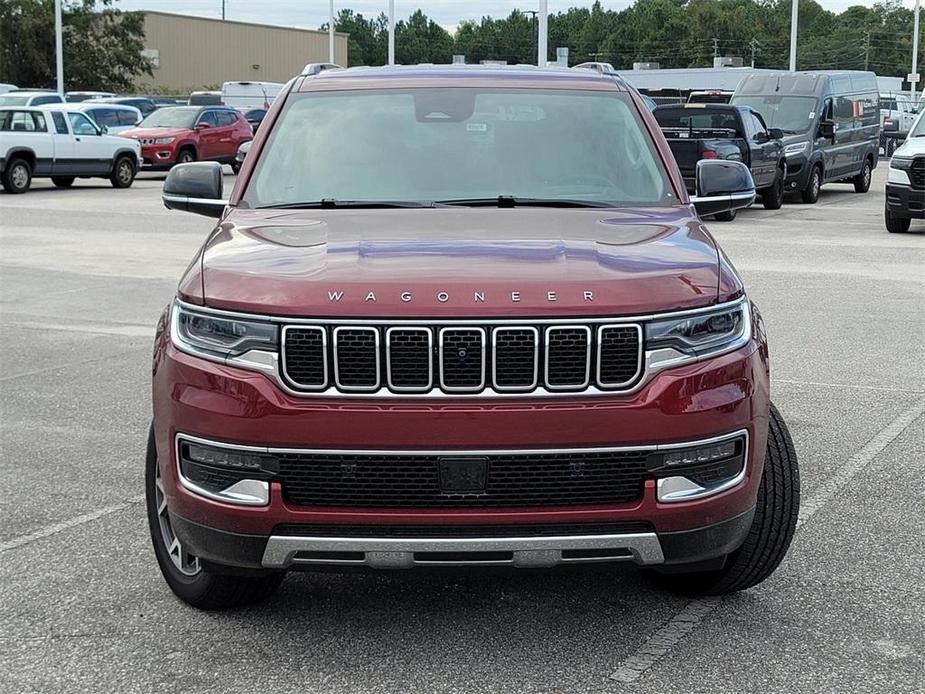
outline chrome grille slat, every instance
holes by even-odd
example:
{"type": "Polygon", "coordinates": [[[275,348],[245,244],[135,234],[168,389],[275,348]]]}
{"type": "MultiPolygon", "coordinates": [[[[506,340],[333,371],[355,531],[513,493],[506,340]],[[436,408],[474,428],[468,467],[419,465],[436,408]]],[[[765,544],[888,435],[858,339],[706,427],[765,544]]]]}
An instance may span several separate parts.
{"type": "Polygon", "coordinates": [[[292,324],[283,327],[281,366],[284,380],[300,391],[328,394],[378,394],[389,393],[425,396],[431,394],[464,395],[489,394],[506,395],[593,391],[618,391],[631,389],[642,378],[644,349],[642,325],[617,321],[608,324],[592,319],[571,324],[536,321],[484,324],[422,323],[396,321],[391,325],[345,325],[332,321],[317,325],[292,324]]]}

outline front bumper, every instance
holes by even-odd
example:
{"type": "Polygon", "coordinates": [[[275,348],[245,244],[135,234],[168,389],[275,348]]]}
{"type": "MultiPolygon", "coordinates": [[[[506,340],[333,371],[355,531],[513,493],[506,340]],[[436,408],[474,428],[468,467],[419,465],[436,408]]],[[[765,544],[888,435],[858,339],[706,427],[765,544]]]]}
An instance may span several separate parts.
{"type": "Polygon", "coordinates": [[[148,170],[162,170],[171,168],[175,162],[177,154],[177,150],[171,145],[143,145],[141,150],[142,166],[148,170]]]}
{"type": "Polygon", "coordinates": [[[910,186],[887,183],[886,188],[886,202],[887,208],[891,214],[897,217],[920,219],[925,219],[925,190],[916,190],[910,186]]]}
{"type": "Polygon", "coordinates": [[[724,556],[744,540],[755,503],[766,447],[769,400],[767,355],[762,326],[756,321],[751,340],[738,350],[714,358],[658,372],[636,392],[532,399],[383,399],[300,397],[284,392],[264,374],[204,360],[176,350],[164,329],[156,340],[153,384],[155,440],[174,530],[195,555],[214,565],[270,569],[321,563],[402,566],[439,563],[499,563],[525,567],[589,561],[628,560],[647,565],[700,562],[724,556]],[[280,482],[270,480],[268,504],[245,507],[206,497],[184,486],[179,476],[176,440],[181,436],[255,447],[331,451],[439,451],[456,455],[485,450],[523,451],[595,448],[646,448],[699,441],[742,431],[748,438],[743,476],[732,486],[706,498],[660,503],[656,478],[646,478],[639,497],[626,503],[512,508],[351,508],[297,505],[286,499],[280,482]]]}
{"type": "Polygon", "coordinates": [[[796,155],[791,155],[786,157],[785,191],[802,191],[809,184],[809,176],[811,169],[809,162],[805,154],[800,154],[796,155]]]}

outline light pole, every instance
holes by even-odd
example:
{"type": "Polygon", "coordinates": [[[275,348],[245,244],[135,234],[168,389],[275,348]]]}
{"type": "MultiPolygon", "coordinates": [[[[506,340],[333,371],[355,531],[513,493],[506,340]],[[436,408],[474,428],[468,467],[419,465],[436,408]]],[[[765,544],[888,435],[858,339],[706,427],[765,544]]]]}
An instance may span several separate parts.
{"type": "Polygon", "coordinates": [[[55,0],[55,37],[56,59],[56,76],[57,90],[63,99],[64,93],[63,51],[63,35],[62,12],[62,0],[55,0]]]}
{"type": "Polygon", "coordinates": [[[535,10],[525,10],[524,14],[531,14],[531,35],[532,33],[531,48],[533,50],[538,50],[537,33],[537,17],[539,12],[535,10]]]}
{"type": "MultiPolygon", "coordinates": [[[[919,30],[920,0],[916,0],[916,4],[914,18],[913,43],[913,49],[911,69],[911,74],[915,76],[917,73],[917,63],[919,39],[919,30]]],[[[916,88],[917,82],[912,81],[911,83],[911,99],[914,105],[916,102],[916,88]]]]}
{"type": "Polygon", "coordinates": [[[395,28],[394,5],[394,0],[389,0],[388,33],[388,65],[395,65],[395,28]]]}
{"type": "Polygon", "coordinates": [[[799,5],[799,0],[792,0],[791,24],[790,45],[789,68],[791,72],[795,72],[797,68],[797,41],[799,5]]]}
{"type": "Polygon", "coordinates": [[[329,63],[335,63],[335,39],[334,16],[334,0],[330,0],[329,7],[329,25],[328,29],[329,37],[329,63]]]}
{"type": "Polygon", "coordinates": [[[537,47],[537,65],[540,67],[545,67],[547,63],[548,49],[547,51],[548,35],[548,15],[547,0],[539,0],[538,30],[537,47]]]}

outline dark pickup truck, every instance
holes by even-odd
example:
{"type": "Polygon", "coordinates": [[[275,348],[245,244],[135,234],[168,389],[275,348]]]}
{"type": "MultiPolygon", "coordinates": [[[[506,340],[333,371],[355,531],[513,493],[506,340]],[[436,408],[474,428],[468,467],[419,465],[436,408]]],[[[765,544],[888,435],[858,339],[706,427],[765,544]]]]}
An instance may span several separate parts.
{"type": "MultiPolygon", "coordinates": [[[[720,159],[740,161],[748,165],[765,209],[778,209],[782,206],[786,163],[781,140],[783,133],[777,128],[767,128],[761,116],[748,107],[714,103],[695,103],[679,105],[665,105],[655,108],[654,114],[676,160],[689,192],[694,190],[696,163],[702,159],[720,159]]],[[[719,221],[730,221],[735,218],[736,209],[714,216],[719,221]]]]}

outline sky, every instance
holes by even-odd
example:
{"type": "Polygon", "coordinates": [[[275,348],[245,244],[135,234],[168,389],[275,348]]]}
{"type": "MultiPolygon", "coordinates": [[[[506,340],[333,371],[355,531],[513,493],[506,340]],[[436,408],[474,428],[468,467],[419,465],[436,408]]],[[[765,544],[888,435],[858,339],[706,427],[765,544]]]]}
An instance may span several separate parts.
{"type": "MultiPolygon", "coordinates": [[[[261,23],[316,28],[327,21],[329,2],[325,0],[225,0],[226,19],[261,23]]],[[[406,17],[419,8],[438,23],[451,30],[462,20],[480,18],[486,15],[497,17],[507,16],[513,9],[534,9],[539,4],[534,0],[395,0],[396,19],[406,17]]],[[[127,10],[145,9],[204,16],[221,17],[222,0],[118,0],[117,7],[127,10]]],[[[335,12],[341,8],[350,8],[369,17],[387,11],[388,0],[335,0],[335,12]]],[[[838,12],[855,5],[872,6],[875,0],[817,0],[824,8],[838,12]]],[[[591,0],[548,0],[549,12],[555,13],[573,6],[591,5],[591,0]]],[[[601,0],[607,9],[622,9],[631,4],[631,0],[601,0]]],[[[915,0],[903,0],[903,4],[911,8],[915,0]]]]}

